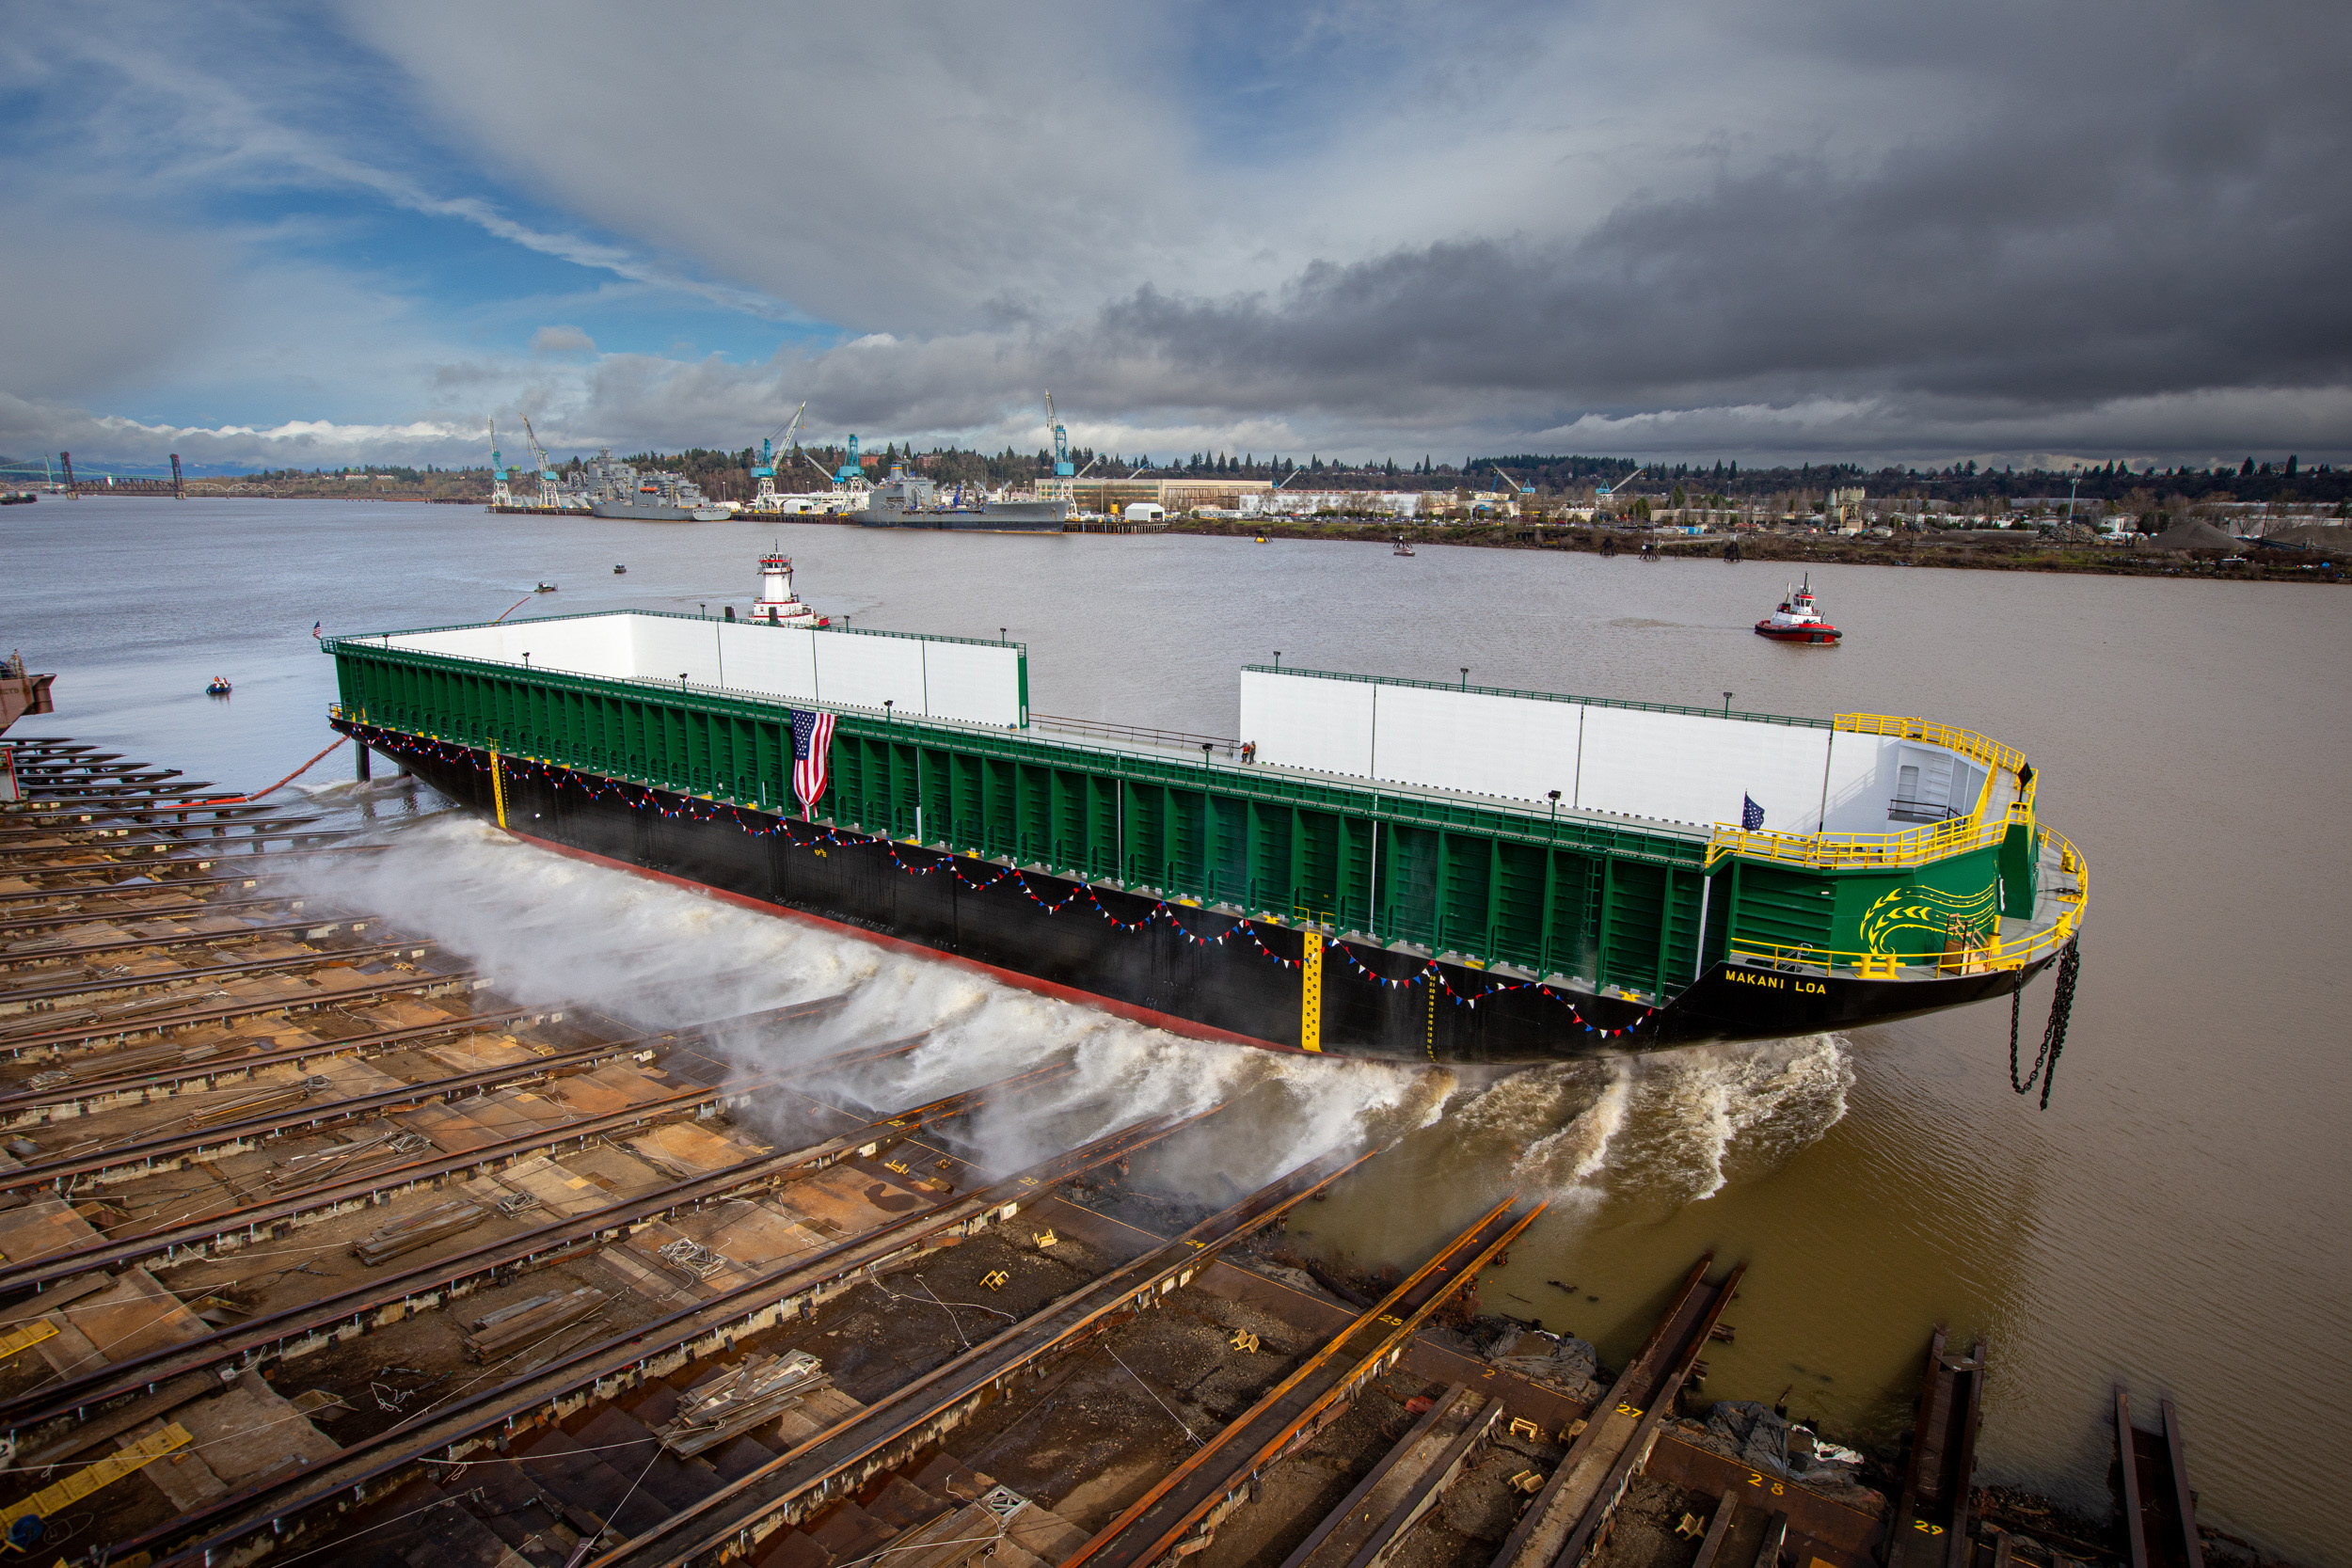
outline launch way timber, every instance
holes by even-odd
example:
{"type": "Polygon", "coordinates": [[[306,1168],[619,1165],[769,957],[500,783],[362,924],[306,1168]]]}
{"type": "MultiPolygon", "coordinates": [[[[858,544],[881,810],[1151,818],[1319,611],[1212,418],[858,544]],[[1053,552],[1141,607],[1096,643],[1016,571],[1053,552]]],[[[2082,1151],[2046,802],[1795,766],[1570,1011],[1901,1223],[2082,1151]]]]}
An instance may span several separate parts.
{"type": "Polygon", "coordinates": [[[2071,845],[2035,819],[2035,770],[1996,741],[1927,721],[1860,714],[1811,720],[1258,667],[1244,670],[1242,727],[1255,761],[1227,744],[1107,741],[1031,722],[1025,648],[1011,643],[628,612],[325,640],[340,680],[332,723],[519,837],[930,955],[1190,1035],[1291,1050],[1438,1060],[1516,1062],[1850,1027],[2010,994],[2074,940],[2087,898],[2088,869],[2071,845]],[[795,713],[831,715],[823,792],[809,808],[795,800],[795,713]],[[1728,821],[1700,815],[1726,795],[1728,821]]]}

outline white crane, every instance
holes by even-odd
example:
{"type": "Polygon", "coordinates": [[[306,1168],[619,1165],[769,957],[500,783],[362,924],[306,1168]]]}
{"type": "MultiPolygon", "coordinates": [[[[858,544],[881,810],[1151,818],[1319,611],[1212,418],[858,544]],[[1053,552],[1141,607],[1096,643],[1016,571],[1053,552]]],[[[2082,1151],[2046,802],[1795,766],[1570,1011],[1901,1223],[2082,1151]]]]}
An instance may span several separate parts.
{"type": "Polygon", "coordinates": [[[1531,497],[1536,494],[1534,486],[1522,483],[1502,467],[1499,463],[1494,463],[1490,461],[1490,465],[1498,474],[1509,483],[1518,496],[1531,497]]]}
{"type": "Polygon", "coordinates": [[[1613,483],[1602,483],[1596,485],[1596,499],[1605,501],[1613,498],[1615,492],[1629,484],[1649,466],[1645,464],[1613,483]]]}

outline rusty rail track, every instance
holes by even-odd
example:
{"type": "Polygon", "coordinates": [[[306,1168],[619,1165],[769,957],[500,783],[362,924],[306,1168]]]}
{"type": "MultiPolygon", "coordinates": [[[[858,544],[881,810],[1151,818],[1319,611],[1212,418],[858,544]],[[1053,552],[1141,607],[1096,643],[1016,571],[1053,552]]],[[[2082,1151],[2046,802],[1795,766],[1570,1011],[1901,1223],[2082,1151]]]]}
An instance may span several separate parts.
{"type": "Polygon", "coordinates": [[[866,1480],[938,1438],[996,1392],[1050,1357],[1070,1353],[1109,1328],[1117,1320],[1154,1306],[1166,1292],[1183,1287],[1228,1246],[1275,1219],[1378,1152],[1329,1153],[1301,1165],[1225,1210],[1057,1299],[1039,1311],[673,1515],[659,1527],[594,1560],[590,1568],[661,1568],[747,1554],[756,1543],[858,1489],[866,1480]]]}
{"type": "Polygon", "coordinates": [[[441,1186],[481,1171],[575,1144],[583,1148],[596,1139],[652,1123],[739,1105],[803,1069],[795,1069],[737,1080],[718,1087],[697,1088],[600,1116],[542,1128],[474,1148],[385,1167],[345,1181],[332,1181],[134,1237],[110,1239],[0,1266],[0,1292],[43,1289],[92,1269],[119,1270],[132,1266],[162,1267],[274,1240],[299,1227],[388,1200],[391,1194],[422,1186],[441,1186]]]}
{"type": "Polygon", "coordinates": [[[2195,1495],[2189,1484],[2184,1440],[2176,1408],[2170,1399],[2160,1401],[2161,1432],[2153,1433],[2138,1429],[2133,1421],[2128,1395],[2119,1385],[2115,1393],[2115,1417],[2130,1568],[2203,1568],[2204,1560],[2195,1508],[2195,1495]]]}
{"type": "MultiPolygon", "coordinates": [[[[242,1054],[209,1056],[164,1069],[149,1063],[118,1073],[80,1075],[69,1086],[27,1086],[0,1095],[0,1129],[70,1119],[103,1101],[136,1099],[145,1101],[216,1087],[220,1083],[250,1076],[255,1069],[347,1055],[367,1056],[442,1036],[466,1034],[517,1022],[535,1023],[561,1022],[578,1004],[563,1003],[519,1006],[452,1016],[448,1021],[371,1032],[242,1054]]],[[[780,1006],[666,1031],[661,1037],[682,1045],[715,1029],[810,1022],[833,1015],[847,1004],[846,993],[780,1006]]]]}
{"type": "MultiPolygon", "coordinates": [[[[136,1395],[163,1381],[233,1364],[240,1368],[267,1364],[385,1326],[536,1268],[576,1257],[657,1220],[796,1180],[980,1107],[1010,1091],[1041,1085],[1074,1070],[1069,1064],[1052,1064],[865,1123],[815,1145],[667,1184],[655,1192],[408,1268],[359,1287],[99,1368],[75,1379],[0,1402],[0,1429],[22,1439],[56,1422],[85,1420],[111,1402],[136,1395]]],[[[857,1065],[913,1051],[927,1036],[840,1053],[816,1067],[857,1065]]]]}
{"type": "MultiPolygon", "coordinates": [[[[382,917],[371,914],[350,915],[323,914],[294,920],[214,931],[190,931],[113,939],[98,942],[44,946],[26,950],[0,951],[0,973],[30,970],[30,966],[112,953],[148,949],[163,952],[190,947],[212,946],[272,936],[298,935],[309,941],[334,935],[345,928],[355,933],[369,926],[383,924],[382,917]]],[[[140,918],[162,919],[151,911],[141,911],[140,918]]]]}
{"type": "Polygon", "coordinates": [[[1704,1347],[1743,1276],[1744,1265],[1734,1266],[1721,1281],[1710,1285],[1705,1278],[1712,1255],[1698,1259],[1642,1347],[1617,1379],[1494,1559],[1494,1568],[1575,1568],[1601,1536],[1704,1347]]]}
{"type": "Polygon", "coordinates": [[[0,1051],[19,1059],[29,1052],[56,1053],[199,1025],[270,1015],[358,1006],[373,1001],[409,993],[433,994],[461,989],[471,990],[487,987],[491,981],[471,969],[435,971],[421,969],[406,976],[369,986],[345,988],[312,995],[230,999],[223,992],[209,993],[225,999],[170,1013],[123,1011],[110,1019],[89,1019],[54,1030],[0,1038],[0,1051]]]}
{"type": "MultiPolygon", "coordinates": [[[[133,898],[203,887],[258,888],[264,879],[259,870],[210,876],[178,877],[161,880],[151,879],[0,891],[0,905],[18,904],[71,898],[133,898]]],[[[363,844],[340,847],[332,852],[347,854],[390,847],[382,844],[363,844]]],[[[301,852],[282,852],[266,858],[273,863],[301,852]]],[[[286,897],[303,896],[290,890],[286,897]]],[[[92,866],[86,870],[103,870],[110,867],[92,866]]]]}
{"type": "MultiPolygon", "coordinates": [[[[80,996],[100,996],[167,988],[176,984],[206,985],[228,979],[288,973],[312,968],[386,958],[419,958],[440,946],[434,939],[405,939],[337,949],[320,949],[300,957],[254,959],[146,974],[121,974],[58,985],[12,987],[0,990],[0,1005],[51,1002],[80,996]]],[[[17,1017],[38,1016],[39,1010],[30,1009],[17,1017]]],[[[149,942],[141,945],[163,947],[169,943],[149,942]]]]}
{"type": "Polygon", "coordinates": [[[1149,1568],[1191,1537],[1206,1535],[1244,1500],[1256,1476],[1343,1413],[1358,1389],[1390,1364],[1430,1314],[1521,1233],[1546,1205],[1520,1208],[1512,1196],[1492,1208],[1115,1518],[1064,1561],[1063,1568],[1149,1568]]]}
{"type": "Polygon", "coordinates": [[[1902,1486],[1889,1516],[1887,1568],[1969,1568],[1972,1556],[1971,1487],[1982,1387],[1989,1352],[1981,1338],[1966,1359],[1946,1354],[1947,1332],[1939,1325],[1930,1342],[1902,1486]]]}
{"type": "MultiPolygon", "coordinates": [[[[56,927],[116,919],[164,920],[267,909],[278,909],[299,914],[310,899],[301,895],[246,898],[190,899],[176,904],[151,905],[113,911],[87,910],[69,893],[51,895],[67,906],[45,913],[0,917],[0,937],[27,934],[56,927]]],[[[159,884],[136,891],[152,893],[170,890],[170,884],[159,884]]],[[[372,914],[355,918],[375,919],[372,914]]]]}
{"type": "Polygon", "coordinates": [[[591,1400],[606,1400],[799,1314],[827,1291],[949,1232],[966,1236],[1014,1214],[1024,1203],[1079,1175],[1117,1163],[1217,1112],[1159,1115],[1129,1125],[992,1185],[891,1221],[719,1296],[561,1356],[550,1367],[458,1402],[445,1411],[411,1418],[288,1478],[244,1487],[117,1546],[116,1558],[141,1551],[159,1554],[157,1568],[189,1568],[243,1556],[265,1541],[276,1547],[310,1539],[345,1510],[387,1496],[433,1462],[451,1463],[591,1400]]]}

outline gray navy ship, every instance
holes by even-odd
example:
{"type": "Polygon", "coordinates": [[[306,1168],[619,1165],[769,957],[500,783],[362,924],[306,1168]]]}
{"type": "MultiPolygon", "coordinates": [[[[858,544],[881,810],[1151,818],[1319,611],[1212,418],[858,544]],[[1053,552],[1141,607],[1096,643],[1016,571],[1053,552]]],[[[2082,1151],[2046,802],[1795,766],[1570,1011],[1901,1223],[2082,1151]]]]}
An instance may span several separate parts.
{"type": "Polygon", "coordinates": [[[641,471],[632,465],[613,459],[609,449],[600,449],[597,458],[583,467],[582,485],[594,515],[614,519],[661,521],[718,521],[732,515],[729,510],[707,499],[693,482],[676,474],[658,470],[641,471]]]}
{"type": "Polygon", "coordinates": [[[887,478],[868,493],[865,508],[849,515],[862,526],[984,531],[1060,533],[1069,514],[1070,503],[1063,499],[964,499],[961,485],[947,501],[941,501],[935,483],[909,473],[902,463],[893,463],[887,478]]]}

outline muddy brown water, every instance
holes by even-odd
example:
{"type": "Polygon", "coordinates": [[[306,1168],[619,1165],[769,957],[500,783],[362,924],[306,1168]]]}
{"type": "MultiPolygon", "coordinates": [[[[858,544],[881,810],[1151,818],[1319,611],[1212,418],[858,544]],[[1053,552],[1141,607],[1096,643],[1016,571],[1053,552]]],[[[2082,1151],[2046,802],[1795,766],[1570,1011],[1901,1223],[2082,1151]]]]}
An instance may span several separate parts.
{"type": "MultiPolygon", "coordinates": [[[[1025,641],[1037,711],[1230,735],[1239,665],[1280,656],[1294,664],[1613,696],[1810,715],[1864,710],[1944,719],[2021,747],[2041,771],[2043,816],[2086,852],[2093,876],[2079,1001],[2050,1110],[2009,1089],[2007,1008],[1993,1005],[1831,1037],[1597,1061],[1454,1086],[1445,1115],[1296,1220],[1294,1245],[1410,1263],[1505,1189],[1545,1198],[1549,1210],[1481,1290],[1487,1306],[1588,1337],[1620,1358],[1699,1253],[1749,1261],[1732,1344],[1712,1346],[1710,1395],[1776,1400],[1850,1438],[1886,1440],[1900,1428],[1931,1325],[1992,1343],[1980,1481],[2026,1482],[2102,1510],[2112,1386],[2178,1401],[2205,1521],[2310,1562],[2348,1561],[2329,1501],[2352,1463],[2344,1409],[2351,1082],[2342,952],[2352,849],[2333,819],[2352,773],[2352,601],[2327,588],[1825,565],[1812,583],[1849,642],[1833,650],[1772,645],[1748,631],[1785,585],[1781,567],[1504,551],[1152,536],[971,537],[782,524],[650,525],[383,504],[50,499],[0,515],[12,573],[5,642],[58,677],[59,714],[19,728],[92,739],[242,789],[268,784],[323,745],[332,671],[309,634],[487,620],[544,578],[562,586],[517,613],[749,604],[757,553],[782,538],[808,599],[862,626],[1025,641]],[[200,692],[215,673],[236,682],[226,703],[200,692]]],[[[2046,978],[2026,996],[2028,1048],[2048,1006],[2046,978]]]]}

